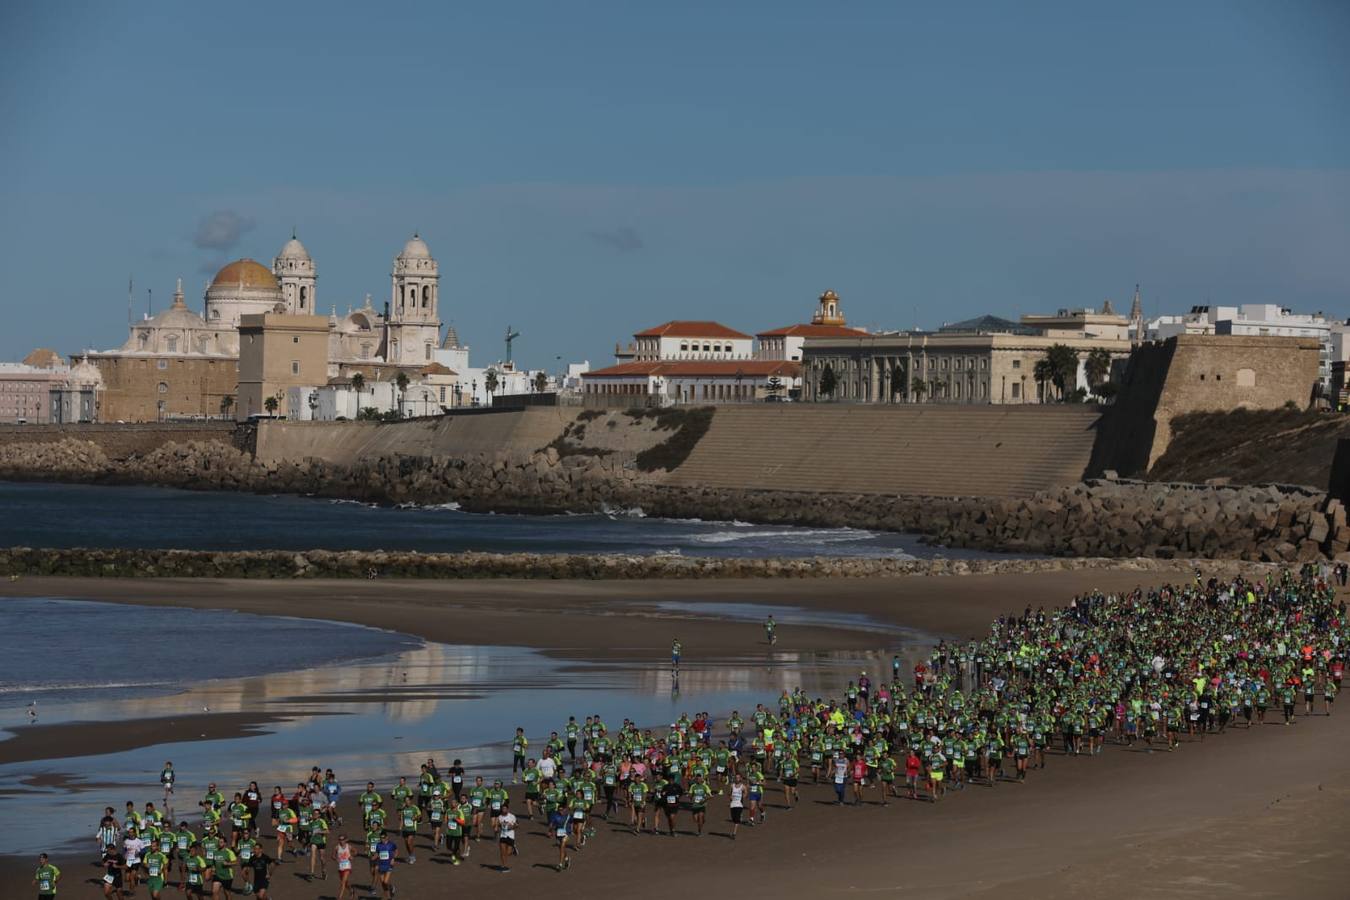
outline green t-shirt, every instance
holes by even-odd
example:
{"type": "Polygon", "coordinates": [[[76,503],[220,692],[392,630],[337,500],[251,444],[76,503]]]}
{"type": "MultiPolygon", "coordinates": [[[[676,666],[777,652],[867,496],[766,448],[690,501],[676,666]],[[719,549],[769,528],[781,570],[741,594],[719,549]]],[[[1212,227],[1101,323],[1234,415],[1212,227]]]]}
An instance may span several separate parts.
{"type": "Polygon", "coordinates": [[[190,856],[183,860],[187,873],[187,884],[201,886],[202,884],[202,873],[208,866],[207,860],[201,856],[190,856]]]}
{"type": "Polygon", "coordinates": [[[213,866],[216,878],[226,882],[234,877],[234,868],[238,858],[234,851],[229,846],[225,846],[216,851],[216,856],[213,866]]]}
{"type": "Polygon", "coordinates": [[[169,858],[163,852],[155,851],[144,855],[142,862],[146,869],[149,878],[164,878],[169,866],[169,858]]]}
{"type": "Polygon", "coordinates": [[[421,815],[420,810],[412,806],[404,806],[400,811],[400,818],[403,830],[415,830],[421,815]]]}
{"type": "Polygon", "coordinates": [[[39,894],[55,894],[57,883],[61,873],[55,865],[47,864],[37,868],[35,877],[37,882],[39,894]]]}

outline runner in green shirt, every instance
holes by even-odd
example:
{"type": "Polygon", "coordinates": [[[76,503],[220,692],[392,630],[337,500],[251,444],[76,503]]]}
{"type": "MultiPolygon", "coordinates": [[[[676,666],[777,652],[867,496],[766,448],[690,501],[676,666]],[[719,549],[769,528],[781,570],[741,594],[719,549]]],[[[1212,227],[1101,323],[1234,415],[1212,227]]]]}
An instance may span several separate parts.
{"type": "Polygon", "coordinates": [[[706,806],[709,793],[708,787],[704,781],[703,776],[700,774],[695,777],[688,790],[690,807],[695,824],[697,836],[702,836],[706,817],[706,806]]]}
{"type": "Polygon", "coordinates": [[[326,872],[325,855],[329,825],[325,817],[319,816],[313,819],[311,823],[310,842],[310,878],[313,879],[316,861],[318,865],[320,880],[326,880],[326,872]]]}
{"type": "Polygon", "coordinates": [[[61,877],[61,871],[49,862],[49,857],[45,852],[38,856],[38,866],[33,881],[37,888],[39,900],[48,900],[55,897],[58,883],[61,877]]]}
{"type": "Polygon", "coordinates": [[[152,900],[159,900],[170,865],[169,857],[158,848],[142,856],[142,862],[147,874],[147,886],[152,900]]]}
{"type": "Polygon", "coordinates": [[[206,892],[205,878],[210,869],[210,865],[202,854],[202,848],[200,843],[194,842],[183,859],[184,877],[186,893],[190,896],[203,896],[206,892]]]}
{"type": "Polygon", "coordinates": [[[375,787],[373,782],[368,782],[365,791],[357,798],[362,811],[363,820],[363,825],[368,831],[370,827],[369,819],[371,813],[382,800],[381,795],[375,791],[375,787]]]}
{"type": "Polygon", "coordinates": [[[414,864],[416,860],[414,843],[418,825],[422,817],[422,813],[412,801],[410,797],[406,797],[398,811],[398,819],[408,858],[407,863],[414,864]]]}
{"type": "Polygon", "coordinates": [[[234,850],[227,846],[223,846],[216,851],[215,859],[212,865],[213,876],[212,889],[212,896],[217,900],[228,897],[233,888],[234,868],[238,860],[234,850]]]}

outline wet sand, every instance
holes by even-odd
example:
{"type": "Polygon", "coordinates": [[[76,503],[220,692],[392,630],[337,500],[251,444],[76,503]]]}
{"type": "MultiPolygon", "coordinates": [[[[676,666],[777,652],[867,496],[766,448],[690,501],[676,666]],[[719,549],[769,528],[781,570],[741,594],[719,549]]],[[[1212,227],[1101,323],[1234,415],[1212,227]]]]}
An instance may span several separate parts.
{"type": "MultiPolygon", "coordinates": [[[[13,728],[13,737],[0,741],[0,765],[17,762],[90,756],[118,752],[165,743],[228,739],[259,734],[270,724],[288,721],[290,717],[261,712],[208,713],[116,721],[76,722],[45,725],[41,723],[13,728]]],[[[325,714],[318,712],[305,712],[307,716],[325,714]]]]}
{"type": "MultiPolygon", "coordinates": [[[[709,890],[741,896],[820,897],[865,893],[944,897],[1212,897],[1345,897],[1350,865],[1341,826],[1350,801],[1350,710],[1333,717],[1315,716],[1290,727],[1268,725],[1185,743],[1177,753],[1149,753],[1108,746],[1099,758],[1050,756],[1048,770],[1031,773],[1027,785],[974,786],[937,804],[902,801],[841,810],[825,804],[830,789],[806,784],[798,810],[777,810],[782,796],[771,793],[768,822],[728,841],[724,803],[710,805],[708,837],[637,837],[596,822],[597,834],[565,874],[544,869],[555,857],[538,824],[522,823],[519,855],[509,875],[483,867],[497,846],[484,840],[466,865],[452,869],[422,844],[418,864],[396,871],[401,897],[439,896],[454,890],[548,893],[561,897],[623,894],[682,898],[709,890]]],[[[999,613],[1065,603],[1076,591],[1122,589],[1167,580],[1161,573],[1092,571],[1012,576],[923,577],[869,581],[641,583],[603,582],[136,582],[29,579],[0,586],[0,595],[50,596],[206,607],[338,619],[406,631],[436,641],[534,647],[562,657],[666,660],[673,626],[685,644],[686,657],[732,652],[764,639],[758,624],[676,616],[642,605],[657,600],[757,603],[864,613],[895,624],[964,637],[980,634],[999,613]]],[[[877,645],[865,633],[839,628],[780,628],[780,649],[831,649],[877,645]]],[[[276,897],[306,899],[335,896],[335,880],[308,884],[289,862],[273,877],[276,897]]],[[[83,857],[57,859],[66,874],[61,897],[96,896],[98,871],[83,857]]],[[[0,859],[0,896],[29,894],[30,860],[0,859]]],[[[67,755],[87,734],[50,738],[57,755],[67,755]]],[[[357,865],[355,884],[367,884],[364,865],[357,865]]],[[[680,829],[693,830],[686,812],[680,829]]]]}

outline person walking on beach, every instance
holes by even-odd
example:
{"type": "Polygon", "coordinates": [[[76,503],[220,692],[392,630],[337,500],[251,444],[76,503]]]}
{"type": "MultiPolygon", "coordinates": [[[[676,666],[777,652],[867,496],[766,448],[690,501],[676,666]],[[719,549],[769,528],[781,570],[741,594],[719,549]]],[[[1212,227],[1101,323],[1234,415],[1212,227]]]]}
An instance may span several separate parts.
{"type": "Polygon", "coordinates": [[[672,669],[678,673],[682,651],[682,645],[679,639],[675,638],[672,643],[671,658],[672,669]]]}
{"type": "Polygon", "coordinates": [[[776,644],[776,624],[773,616],[771,613],[767,618],[764,624],[764,628],[768,644],[772,646],[776,644]]]}

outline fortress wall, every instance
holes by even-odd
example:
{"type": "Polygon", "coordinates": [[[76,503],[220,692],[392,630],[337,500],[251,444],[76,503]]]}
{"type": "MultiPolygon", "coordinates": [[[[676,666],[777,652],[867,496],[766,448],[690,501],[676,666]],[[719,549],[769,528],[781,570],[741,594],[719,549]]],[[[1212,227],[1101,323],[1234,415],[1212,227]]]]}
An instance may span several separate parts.
{"type": "Polygon", "coordinates": [[[1319,344],[1315,339],[1232,335],[1180,335],[1165,341],[1140,347],[1132,354],[1121,384],[1120,399],[1108,409],[1102,423],[1102,436],[1088,471],[1094,475],[1111,468],[1129,476],[1143,476],[1164,453],[1172,437],[1171,419],[1188,413],[1254,409],[1279,409],[1292,402],[1299,409],[1307,408],[1317,376],[1319,344]]]}
{"type": "Polygon", "coordinates": [[[818,492],[854,492],[928,496],[1018,497],[1081,480],[1090,461],[1099,415],[1097,407],[1081,405],[973,406],[914,404],[885,405],[817,404],[719,407],[707,433],[669,480],[682,485],[818,492]]]}

